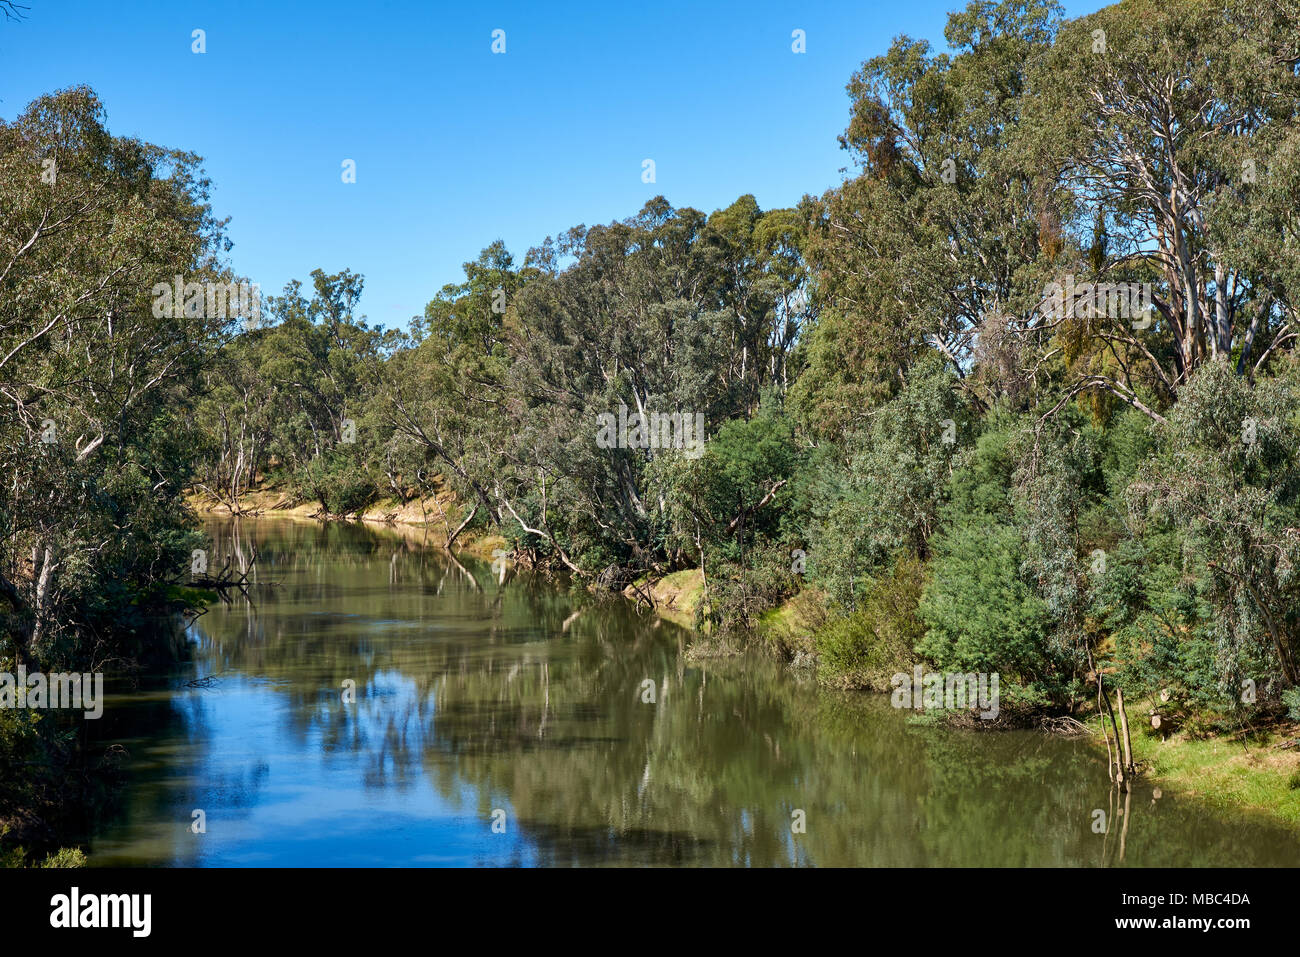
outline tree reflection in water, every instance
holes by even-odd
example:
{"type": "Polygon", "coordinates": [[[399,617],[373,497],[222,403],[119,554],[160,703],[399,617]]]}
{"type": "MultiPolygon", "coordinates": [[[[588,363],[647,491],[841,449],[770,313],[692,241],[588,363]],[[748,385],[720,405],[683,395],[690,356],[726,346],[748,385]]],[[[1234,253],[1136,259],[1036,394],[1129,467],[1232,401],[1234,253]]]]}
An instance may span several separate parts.
{"type": "Polygon", "coordinates": [[[1157,802],[1142,783],[1128,801],[1110,794],[1102,758],[1084,742],[1024,733],[962,732],[917,725],[881,697],[823,691],[761,656],[692,662],[684,654],[690,634],[614,601],[510,572],[501,582],[487,563],[424,547],[418,531],[260,519],[211,524],[214,554],[244,561],[256,548],[258,587],[213,608],[191,627],[192,659],[179,674],[112,699],[101,732],[130,751],[130,781],[116,814],[97,827],[91,863],[257,864],[816,865],[1164,866],[1293,864],[1300,856],[1297,836],[1267,822],[1219,814],[1168,793],[1157,802]],[[189,830],[194,808],[207,812],[207,834],[189,830]],[[506,834],[491,832],[493,809],[506,810],[506,834]],[[1108,834],[1092,832],[1095,810],[1105,811],[1108,834]],[[806,812],[806,834],[790,830],[794,811],[806,812]],[[342,701],[347,681],[355,682],[356,703],[342,701]],[[645,681],[654,682],[655,702],[642,701],[645,681]],[[186,684],[213,675],[205,688],[186,684]]]}

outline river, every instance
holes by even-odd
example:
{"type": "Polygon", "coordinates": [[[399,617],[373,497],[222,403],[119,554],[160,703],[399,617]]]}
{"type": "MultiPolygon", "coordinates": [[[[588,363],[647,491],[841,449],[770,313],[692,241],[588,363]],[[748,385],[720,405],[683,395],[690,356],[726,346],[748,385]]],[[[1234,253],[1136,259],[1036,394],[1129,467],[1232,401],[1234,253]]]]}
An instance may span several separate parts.
{"type": "Polygon", "coordinates": [[[93,826],[88,849],[91,865],[236,866],[692,866],[1288,866],[1300,861],[1300,835],[1252,815],[1224,813],[1142,781],[1125,800],[1107,782],[1104,754],[1084,741],[1023,732],[970,732],[919,725],[882,696],[828,691],[761,656],[690,660],[690,633],[617,600],[603,600],[512,570],[501,579],[488,564],[421,546],[418,532],[273,519],[208,524],[216,563],[257,550],[257,588],[213,607],[188,628],[188,657],[175,671],[116,684],[94,729],[97,740],[121,746],[124,785],[93,826]]]}

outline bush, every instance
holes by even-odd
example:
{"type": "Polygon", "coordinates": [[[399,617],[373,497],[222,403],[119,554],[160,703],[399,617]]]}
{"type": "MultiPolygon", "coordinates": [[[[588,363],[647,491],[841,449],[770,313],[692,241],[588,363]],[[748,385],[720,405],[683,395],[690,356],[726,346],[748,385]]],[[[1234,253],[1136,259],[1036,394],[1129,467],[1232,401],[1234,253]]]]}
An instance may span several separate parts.
{"type": "Polygon", "coordinates": [[[1288,716],[1293,720],[1300,721],[1300,688],[1293,688],[1282,692],[1281,696],[1288,709],[1288,716]]]}
{"type": "Polygon", "coordinates": [[[720,562],[712,571],[710,580],[709,609],[699,609],[716,622],[721,633],[731,635],[749,635],[754,633],[762,616],[794,594],[796,586],[791,573],[788,554],[782,546],[768,544],[764,547],[754,549],[741,561],[720,562]]]}
{"type": "Polygon", "coordinates": [[[326,512],[332,515],[357,514],[373,501],[378,492],[378,485],[363,464],[346,453],[334,451],[311,461],[303,470],[298,481],[304,497],[319,501],[326,512]]]}
{"type": "Polygon", "coordinates": [[[1000,524],[970,523],[936,536],[932,577],[921,598],[920,612],[928,630],[916,650],[933,660],[941,670],[997,672],[1027,684],[1048,678],[1056,672],[1047,652],[1052,622],[1046,604],[1019,575],[1025,549],[1016,528],[1000,524]]]}
{"type": "Polygon", "coordinates": [[[910,671],[916,656],[913,650],[926,631],[917,611],[924,583],[924,565],[914,557],[906,556],[895,563],[891,573],[871,583],[866,590],[857,612],[832,622],[818,631],[815,639],[826,681],[838,686],[887,691],[893,674],[910,671]]]}
{"type": "Polygon", "coordinates": [[[58,851],[47,856],[40,866],[44,868],[77,868],[86,866],[86,855],[79,848],[63,848],[58,851]]]}

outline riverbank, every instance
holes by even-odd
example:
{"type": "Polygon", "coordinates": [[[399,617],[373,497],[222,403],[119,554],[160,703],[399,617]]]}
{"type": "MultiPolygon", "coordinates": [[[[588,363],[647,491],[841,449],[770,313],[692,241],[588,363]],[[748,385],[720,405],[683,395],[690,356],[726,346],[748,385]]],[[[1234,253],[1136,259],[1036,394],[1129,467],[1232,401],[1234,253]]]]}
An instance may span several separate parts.
{"type": "MultiPolygon", "coordinates": [[[[1138,723],[1132,736],[1134,758],[1144,778],[1222,809],[1254,811],[1291,826],[1300,826],[1300,723],[1284,720],[1210,737],[1195,737],[1183,731],[1165,736],[1138,723]]],[[[1087,723],[1101,748],[1101,721],[1095,717],[1087,723]]],[[[1145,712],[1148,703],[1138,702],[1130,710],[1130,721],[1145,712]]]]}
{"type": "MultiPolygon", "coordinates": [[[[239,497],[236,508],[205,491],[191,490],[187,497],[189,505],[201,514],[243,517],[280,517],[304,521],[355,521],[387,527],[411,541],[443,548],[463,518],[454,492],[441,491],[434,495],[401,502],[394,498],[379,499],[360,512],[341,515],[327,514],[318,502],[300,502],[287,489],[271,486],[248,491],[239,497]]],[[[452,550],[487,559],[495,558],[492,552],[509,547],[504,536],[467,529],[455,538],[452,550]]]]}

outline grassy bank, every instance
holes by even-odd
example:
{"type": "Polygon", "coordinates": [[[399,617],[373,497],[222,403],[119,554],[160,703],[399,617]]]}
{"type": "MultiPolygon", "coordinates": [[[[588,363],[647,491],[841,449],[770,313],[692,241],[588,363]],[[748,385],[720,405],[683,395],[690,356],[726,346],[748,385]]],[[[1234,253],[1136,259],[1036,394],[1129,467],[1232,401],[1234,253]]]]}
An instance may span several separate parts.
{"type": "MultiPolygon", "coordinates": [[[[1288,825],[1300,826],[1300,723],[1285,721],[1207,737],[1196,737],[1183,731],[1165,736],[1140,726],[1144,706],[1130,708],[1130,721],[1137,723],[1132,736],[1134,758],[1147,779],[1219,808],[1258,811],[1288,825]]],[[[1087,723],[1092,730],[1100,753],[1104,755],[1099,720],[1095,717],[1087,723]]]]}
{"type": "Polygon", "coordinates": [[[688,628],[694,627],[697,609],[701,607],[705,599],[705,589],[702,573],[697,569],[684,569],[656,579],[642,578],[627,587],[623,593],[628,599],[639,600],[652,599],[656,611],[659,615],[688,628]]]}

